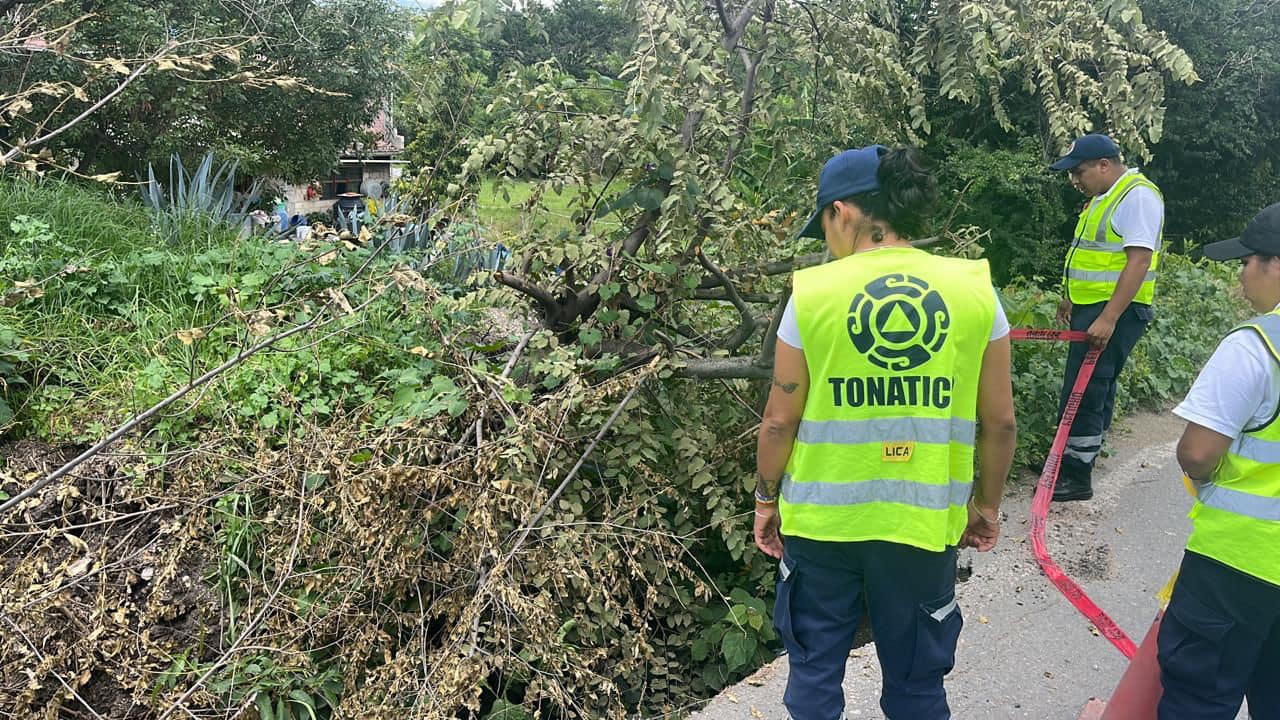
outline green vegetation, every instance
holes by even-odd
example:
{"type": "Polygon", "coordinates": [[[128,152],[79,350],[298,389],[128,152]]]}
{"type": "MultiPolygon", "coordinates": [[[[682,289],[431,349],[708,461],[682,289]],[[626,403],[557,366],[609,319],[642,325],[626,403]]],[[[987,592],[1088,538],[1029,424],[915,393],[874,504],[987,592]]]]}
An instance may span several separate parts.
{"type": "MultiPolygon", "coordinates": [[[[1193,262],[1179,255],[1167,255],[1161,263],[1155,319],[1133,352],[1121,380],[1116,401],[1116,417],[1141,409],[1164,410],[1181,399],[1226,331],[1247,316],[1247,307],[1238,293],[1234,267],[1207,261],[1193,262]]],[[[1019,459],[1026,462],[1041,461],[1052,440],[1057,421],[1058,391],[1061,386],[1066,350],[1061,343],[1024,342],[1014,344],[1014,385],[1019,424],[1019,459]]],[[[1001,292],[1009,318],[1014,327],[1055,327],[1054,316],[1060,295],[1020,279],[1001,292]]]]}
{"type": "MultiPolygon", "coordinates": [[[[575,226],[575,216],[582,213],[579,186],[560,186],[559,191],[546,182],[490,178],[481,182],[475,202],[477,221],[488,230],[491,237],[504,242],[517,241],[532,230],[554,234],[571,232],[575,226]],[[533,219],[526,209],[532,205],[544,209],[533,219]]],[[[615,218],[603,217],[594,223],[605,232],[622,227],[615,218]]],[[[591,185],[584,185],[589,191],[591,185]]]]}
{"type": "MultiPolygon", "coordinates": [[[[328,716],[342,692],[341,668],[365,667],[368,657],[325,651],[263,656],[219,653],[259,632],[265,616],[276,628],[332,611],[347,619],[387,608],[366,596],[360,579],[316,587],[312,578],[373,567],[358,542],[343,549],[329,545],[343,537],[322,503],[315,508],[315,533],[295,548],[294,564],[282,568],[281,525],[270,518],[297,514],[298,492],[318,498],[348,490],[325,479],[334,466],[316,466],[320,444],[349,463],[369,463],[368,447],[379,447],[379,462],[404,463],[401,452],[421,452],[401,438],[393,461],[373,438],[437,418],[462,415],[469,405],[456,385],[436,372],[446,317],[467,318],[435,288],[433,264],[411,269],[422,255],[379,255],[377,248],[326,236],[301,243],[281,243],[204,223],[183,224],[177,243],[160,238],[141,205],[61,182],[31,182],[0,177],[8,204],[0,212],[4,233],[0,318],[5,403],[14,415],[0,422],[6,432],[71,445],[94,440],[209,369],[285,328],[314,321],[315,328],[250,357],[203,391],[147,425],[119,454],[127,503],[206,497],[193,512],[171,520],[189,539],[162,560],[179,564],[214,590],[219,603],[198,609],[221,630],[185,645],[146,639],[145,630],[174,629],[162,610],[176,577],[154,579],[156,610],[129,616],[140,640],[123,653],[138,667],[164,667],[164,674],[138,676],[134,688],[171,701],[197,678],[209,673],[207,707],[230,707],[256,696],[279,717],[328,716]],[[287,463],[264,475],[250,459],[268,455],[287,463]],[[275,588],[288,603],[262,606],[275,588]],[[340,441],[327,435],[340,427],[353,430],[340,441]]],[[[102,592],[127,605],[129,574],[145,570],[136,558],[104,576],[102,592]]],[[[35,609],[26,620],[73,653],[77,641],[65,628],[49,627],[35,609]]],[[[16,712],[64,701],[53,688],[17,699],[16,712]]],[[[296,629],[308,648],[331,647],[342,627],[317,628],[327,639],[296,629]]],[[[4,587],[29,582],[37,567],[18,562],[4,587]]],[[[417,521],[394,541],[423,552],[417,521]]],[[[415,579],[384,571],[383,577],[410,589],[415,579]]],[[[2,488],[9,496],[20,487],[5,480],[2,488]]],[[[376,526],[365,519],[357,526],[365,533],[376,526]]],[[[5,648],[11,658],[28,648],[5,648]]]]}
{"type": "MultiPolygon", "coordinates": [[[[1,294],[16,299],[0,310],[6,400],[17,413],[9,433],[66,443],[91,441],[209,368],[278,330],[319,317],[328,322],[250,358],[128,442],[120,453],[128,497],[150,504],[204,497],[177,525],[189,540],[164,552],[210,587],[218,631],[185,642],[132,643],[128,662],[155,670],[133,679],[159,708],[208,673],[201,707],[228,708],[252,702],[266,718],[321,718],[408,705],[425,642],[430,672],[488,678],[475,696],[492,718],[568,707],[593,718],[618,707],[671,707],[704,697],[772,658],[776,642],[768,616],[772,569],[741,530],[752,467],[755,385],[746,379],[710,383],[678,378],[670,361],[620,375],[616,356],[589,353],[545,330],[534,333],[508,373],[503,371],[523,324],[502,325],[510,296],[489,288],[454,298],[406,265],[422,255],[372,257],[373,250],[337,240],[283,244],[192,224],[176,244],[160,239],[140,205],[64,183],[0,180],[12,201],[0,214],[8,231],[1,294]],[[534,704],[518,704],[538,674],[567,677],[609,691],[592,702],[553,691],[534,704]],[[508,673],[485,672],[482,657],[460,660],[456,650],[476,642],[507,645],[519,664],[508,673]],[[263,623],[295,639],[299,652],[233,652],[238,643],[260,648],[263,623]],[[11,282],[23,276],[49,278],[37,286],[11,282]],[[467,615],[486,618],[475,638],[467,615]],[[474,594],[463,600],[452,589],[469,584],[474,594]],[[589,456],[583,445],[607,428],[589,456]]],[[[1165,313],[1141,347],[1121,401],[1125,407],[1166,403],[1182,391],[1236,309],[1225,273],[1173,257],[1162,279],[1162,302],[1206,308],[1205,315],[1165,313]]],[[[1016,377],[1024,454],[1047,445],[1061,369],[1060,347],[1019,346],[1016,377]]],[[[1014,324],[1047,325],[1056,298],[1024,280],[1005,290],[1014,324]]],[[[172,632],[166,616],[141,613],[128,622],[135,636],[172,632]]],[[[146,568],[127,564],[105,574],[107,596],[128,591],[123,577],[146,568]]],[[[32,627],[74,649],[74,632],[31,616],[32,627]]],[[[21,565],[4,587],[28,582],[36,568],[21,565]]],[[[15,706],[19,711],[55,700],[37,692],[15,706]]],[[[157,601],[180,576],[153,580],[157,601]]]]}
{"type": "MultiPolygon", "coordinates": [[[[1275,33],[1233,34],[1246,2],[969,3],[920,14],[918,2],[725,3],[723,14],[700,0],[563,0],[548,8],[505,0],[457,0],[410,22],[383,2],[272,2],[248,20],[237,3],[125,3],[62,39],[52,25],[84,4],[18,4],[12,50],[0,73],[23,74],[1,106],[0,151],[10,157],[0,185],[0,427],[11,453],[0,465],[0,501],[19,493],[64,458],[222,363],[239,362],[7,516],[0,601],[24,634],[0,634],[0,709],[8,713],[161,714],[180,701],[200,716],[255,710],[271,720],[404,716],[488,720],[648,717],[680,713],[772,658],[778,646],[768,619],[775,568],[749,541],[754,432],[771,360],[769,326],[787,292],[788,273],[819,247],[793,240],[822,161],[837,149],[874,142],[920,144],[936,162],[943,192],[937,251],[989,257],[1015,325],[1050,326],[1063,245],[1081,198],[1044,165],[1075,133],[1104,128],[1166,188],[1175,247],[1233,232],[1275,187],[1275,33]],[[387,99],[407,139],[408,173],[373,225],[286,243],[197,217],[167,217],[142,207],[135,194],[51,179],[60,164],[105,175],[209,148],[247,171],[301,177],[328,167],[387,99]],[[115,101],[42,143],[29,139],[84,111],[141,67],[115,101]],[[499,241],[511,256],[500,274],[491,269],[499,241]]],[[[1228,269],[1169,255],[1162,268],[1156,321],[1125,375],[1121,411],[1175,401],[1240,308],[1228,269]]],[[[1023,458],[1043,451],[1054,424],[1063,346],[1019,344],[1015,370],[1023,458]]]]}
{"type": "Polygon", "coordinates": [[[207,152],[239,161],[243,172],[305,181],[332,170],[340,153],[358,141],[367,142],[366,129],[387,97],[395,72],[389,60],[399,51],[401,26],[407,16],[388,0],[264,0],[251,6],[214,0],[114,0],[108,12],[89,0],[50,3],[20,3],[5,33],[13,52],[0,56],[0,76],[8,94],[0,100],[0,112],[23,119],[11,130],[0,131],[4,151],[17,144],[14,161],[104,175],[120,171],[128,181],[144,176],[148,161],[163,166],[175,152],[191,163],[207,152]],[[110,97],[87,122],[70,122],[98,100],[110,97]],[[66,125],[41,148],[22,145],[66,125]]]}
{"type": "MultiPolygon", "coordinates": [[[[527,215],[521,208],[528,204],[536,189],[534,181],[515,181],[503,182],[493,179],[482,182],[476,202],[478,221],[498,237],[518,237],[524,233],[527,215]]],[[[552,192],[546,194],[545,199],[546,212],[542,219],[546,221],[549,230],[569,230],[573,227],[571,202],[573,195],[570,190],[559,194],[552,192]]]]}

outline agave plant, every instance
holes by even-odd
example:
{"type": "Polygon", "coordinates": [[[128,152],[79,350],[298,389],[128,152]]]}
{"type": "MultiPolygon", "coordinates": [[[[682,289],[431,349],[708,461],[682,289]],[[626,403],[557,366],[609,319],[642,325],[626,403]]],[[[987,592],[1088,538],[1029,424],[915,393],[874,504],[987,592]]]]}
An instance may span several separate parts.
{"type": "Polygon", "coordinates": [[[488,278],[475,279],[474,274],[501,270],[512,252],[500,242],[495,244],[486,238],[482,227],[468,220],[454,219],[441,222],[438,213],[433,210],[422,211],[411,200],[392,195],[378,205],[375,211],[366,213],[362,207],[349,213],[335,208],[335,229],[359,236],[362,228],[369,231],[368,235],[377,246],[384,246],[388,253],[412,253],[417,256],[415,264],[418,269],[444,287],[454,290],[489,282],[488,278]]]}
{"type": "Polygon", "coordinates": [[[142,190],[143,203],[151,209],[158,229],[162,236],[171,241],[177,238],[181,225],[193,221],[209,225],[225,225],[233,227],[243,224],[249,208],[257,201],[262,187],[262,179],[254,180],[246,192],[237,196],[235,189],[235,178],[238,164],[235,160],[221,163],[215,171],[213,153],[209,152],[193,172],[188,173],[177,153],[171,156],[167,186],[158,180],[151,164],[148,164],[148,179],[142,190]]]}
{"type": "MultiPolygon", "coordinates": [[[[473,281],[472,274],[479,272],[494,272],[502,269],[512,252],[501,242],[492,245],[484,239],[481,226],[467,221],[454,221],[435,236],[420,264],[422,271],[447,285],[462,287],[473,281]]],[[[487,278],[481,282],[487,284],[487,278]]]]}
{"type": "Polygon", "coordinates": [[[371,219],[379,227],[383,229],[384,238],[388,243],[388,251],[398,253],[405,252],[426,246],[431,227],[430,213],[418,213],[411,201],[396,195],[390,195],[378,206],[371,219]]]}

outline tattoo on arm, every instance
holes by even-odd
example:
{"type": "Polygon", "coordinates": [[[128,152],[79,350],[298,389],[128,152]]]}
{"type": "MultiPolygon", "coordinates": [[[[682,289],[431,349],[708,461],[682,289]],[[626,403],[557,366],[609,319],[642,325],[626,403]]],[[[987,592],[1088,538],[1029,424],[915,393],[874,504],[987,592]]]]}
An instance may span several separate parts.
{"type": "Polygon", "coordinates": [[[784,383],[781,382],[775,377],[772,382],[773,386],[777,387],[787,394],[792,394],[798,388],[799,384],[798,382],[784,383]]]}

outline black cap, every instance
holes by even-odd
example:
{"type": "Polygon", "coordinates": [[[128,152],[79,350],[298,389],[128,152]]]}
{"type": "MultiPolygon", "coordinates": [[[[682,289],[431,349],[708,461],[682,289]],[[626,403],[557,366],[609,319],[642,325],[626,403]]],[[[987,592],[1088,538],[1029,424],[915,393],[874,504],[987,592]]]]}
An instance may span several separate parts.
{"type": "Polygon", "coordinates": [[[1256,254],[1280,256],[1280,203],[1275,203],[1265,208],[1250,221],[1239,237],[1205,245],[1203,251],[1205,256],[1213,260],[1232,260],[1256,254]]]}
{"type": "Polygon", "coordinates": [[[1077,139],[1071,144],[1062,158],[1050,165],[1051,169],[1060,171],[1072,169],[1085,161],[1108,157],[1117,157],[1120,153],[1118,147],[1110,137],[1102,134],[1087,134],[1077,139]]]}
{"type": "Polygon", "coordinates": [[[820,175],[815,211],[802,229],[799,236],[823,239],[825,234],[820,223],[822,211],[833,202],[864,193],[880,190],[878,174],[881,153],[887,149],[879,144],[843,151],[827,161],[820,175]]]}

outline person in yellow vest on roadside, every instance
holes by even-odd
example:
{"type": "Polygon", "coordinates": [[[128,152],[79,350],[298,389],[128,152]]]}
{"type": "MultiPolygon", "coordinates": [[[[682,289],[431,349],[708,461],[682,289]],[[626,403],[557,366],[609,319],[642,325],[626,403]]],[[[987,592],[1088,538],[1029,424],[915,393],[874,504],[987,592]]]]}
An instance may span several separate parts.
{"type": "Polygon", "coordinates": [[[758,548],[780,561],[774,622],[790,659],[784,702],[793,720],[835,720],[843,716],[842,677],[864,604],[868,610],[883,676],[881,707],[889,720],[945,720],[950,717],[942,680],[952,667],[962,620],[955,596],[957,546],[990,550],[998,540],[1000,504],[1016,441],[1010,372],[1009,325],[992,286],[987,261],[934,256],[909,244],[921,234],[936,196],[936,182],[914,149],[871,146],[836,154],[821,170],[816,210],[800,235],[824,239],[835,261],[794,273],[792,297],[780,320],[772,385],[759,433],[754,535],[758,548]],[[981,471],[974,484],[975,459],[981,471]]]}
{"type": "Polygon", "coordinates": [[[1239,326],[1225,337],[1174,414],[1189,422],[1177,446],[1177,459],[1194,486],[1197,500],[1190,514],[1194,525],[1158,638],[1158,656],[1164,693],[1159,706],[1159,720],[1234,720],[1246,695],[1250,716],[1256,720],[1280,719],[1280,205],[1268,206],[1250,222],[1240,237],[1204,246],[1205,256],[1215,260],[1241,259],[1240,281],[1246,298],[1261,315],[1239,326]]]}
{"type": "MultiPolygon", "coordinates": [[[[1105,135],[1091,134],[1078,138],[1051,168],[1067,172],[1073,185],[1090,198],[1079,217],[1064,268],[1063,297],[1057,312],[1058,322],[1087,333],[1090,346],[1103,348],[1069,434],[1053,499],[1057,501],[1089,500],[1092,496],[1092,470],[1112,421],[1118,379],[1129,355],[1154,316],[1152,310],[1162,239],[1164,207],[1160,189],[1135,168],[1127,168],[1114,141],[1105,135]]],[[[1080,342],[1071,344],[1060,399],[1059,418],[1063,412],[1088,347],[1080,342]]]]}

